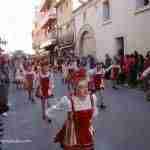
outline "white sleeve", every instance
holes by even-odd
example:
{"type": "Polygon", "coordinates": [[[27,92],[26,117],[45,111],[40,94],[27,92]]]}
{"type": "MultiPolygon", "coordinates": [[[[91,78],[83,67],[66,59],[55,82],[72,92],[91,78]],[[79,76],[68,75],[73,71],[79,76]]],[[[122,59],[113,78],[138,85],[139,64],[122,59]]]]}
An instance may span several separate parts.
{"type": "Polygon", "coordinates": [[[105,71],[107,72],[111,70],[113,66],[112,64],[111,66],[106,69],[105,71]]]}
{"type": "Polygon", "coordinates": [[[69,111],[70,107],[71,106],[70,101],[67,96],[65,96],[61,98],[59,102],[55,105],[54,105],[46,110],[46,116],[51,119],[55,119],[57,116],[58,115],[61,113],[62,114],[63,113],[67,113],[69,111]]]}
{"type": "Polygon", "coordinates": [[[98,114],[97,102],[97,98],[95,94],[91,95],[93,96],[94,106],[94,111],[93,118],[95,118],[98,114]]]}
{"type": "Polygon", "coordinates": [[[150,72],[150,67],[148,67],[142,74],[143,77],[146,77],[150,72]]]}

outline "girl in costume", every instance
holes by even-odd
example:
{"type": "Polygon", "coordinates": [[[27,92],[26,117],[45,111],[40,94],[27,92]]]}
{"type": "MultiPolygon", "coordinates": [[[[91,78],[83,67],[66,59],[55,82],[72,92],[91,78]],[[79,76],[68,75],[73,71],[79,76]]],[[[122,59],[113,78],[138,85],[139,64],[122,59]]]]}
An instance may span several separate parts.
{"type": "Polygon", "coordinates": [[[102,108],[100,109],[105,109],[106,107],[104,104],[104,99],[103,95],[104,89],[105,85],[104,87],[104,82],[105,70],[103,66],[104,66],[103,63],[97,63],[96,66],[97,67],[89,71],[90,79],[91,84],[94,85],[94,89],[92,90],[95,90],[96,94],[99,99],[98,107],[102,108]]]}
{"type": "Polygon", "coordinates": [[[23,88],[24,78],[24,73],[22,69],[17,69],[16,74],[16,85],[17,89],[19,89],[23,88]]]}
{"type": "Polygon", "coordinates": [[[117,81],[119,76],[120,71],[121,73],[121,68],[119,62],[120,61],[114,60],[114,63],[107,69],[106,70],[107,72],[111,71],[111,76],[112,84],[112,88],[117,89],[118,89],[117,85],[117,81]]]}
{"type": "Polygon", "coordinates": [[[33,102],[34,102],[34,87],[35,77],[35,73],[32,67],[32,66],[29,65],[27,68],[26,72],[25,73],[25,84],[28,94],[28,99],[33,102]]]}
{"type": "Polygon", "coordinates": [[[94,150],[94,130],[92,125],[93,119],[97,114],[98,113],[96,105],[97,100],[95,95],[91,95],[88,91],[88,81],[83,79],[78,82],[75,93],[71,94],[69,95],[71,96],[65,96],[54,106],[53,106],[46,111],[46,113],[49,119],[53,120],[55,115],[53,115],[55,114],[57,109],[57,115],[59,110],[61,114],[63,109],[65,114],[67,114],[67,119],[66,117],[65,122],[62,128],[57,134],[55,138],[55,142],[61,143],[60,144],[63,150],[94,150]]]}
{"type": "Polygon", "coordinates": [[[49,104],[48,103],[48,98],[53,95],[53,89],[54,85],[51,74],[50,75],[49,67],[47,63],[43,63],[45,64],[42,64],[41,71],[39,75],[39,81],[38,88],[37,93],[38,91],[37,95],[41,98],[42,114],[43,120],[47,119],[46,118],[45,114],[46,106],[47,108],[49,104]]]}

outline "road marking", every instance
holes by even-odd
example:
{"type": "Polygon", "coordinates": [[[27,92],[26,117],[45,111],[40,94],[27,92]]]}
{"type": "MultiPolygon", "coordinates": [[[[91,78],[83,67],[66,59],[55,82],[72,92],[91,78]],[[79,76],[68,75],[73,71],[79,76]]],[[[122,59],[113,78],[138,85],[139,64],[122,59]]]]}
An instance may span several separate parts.
{"type": "Polygon", "coordinates": [[[7,140],[3,139],[5,140],[0,140],[0,142],[4,143],[2,144],[7,144],[5,143],[10,144],[18,144],[31,143],[33,141],[28,139],[24,140],[17,139],[13,140],[14,139],[7,140]]]}

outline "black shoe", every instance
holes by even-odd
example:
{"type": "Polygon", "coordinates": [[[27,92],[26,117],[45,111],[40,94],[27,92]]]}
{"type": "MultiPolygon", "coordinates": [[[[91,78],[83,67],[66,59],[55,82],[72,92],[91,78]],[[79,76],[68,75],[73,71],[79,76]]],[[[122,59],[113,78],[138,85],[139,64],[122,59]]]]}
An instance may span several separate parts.
{"type": "Polygon", "coordinates": [[[102,104],[100,106],[101,109],[106,109],[106,105],[102,104]]]}
{"type": "Polygon", "coordinates": [[[35,103],[35,99],[32,98],[31,101],[33,103],[35,103]]]}
{"type": "Polygon", "coordinates": [[[111,87],[116,90],[117,90],[119,89],[115,86],[111,87]]]}
{"type": "Polygon", "coordinates": [[[52,120],[50,119],[48,119],[48,123],[50,123],[51,125],[52,120]]]}
{"type": "Polygon", "coordinates": [[[48,97],[50,98],[54,98],[54,94],[53,94],[48,97]]]}

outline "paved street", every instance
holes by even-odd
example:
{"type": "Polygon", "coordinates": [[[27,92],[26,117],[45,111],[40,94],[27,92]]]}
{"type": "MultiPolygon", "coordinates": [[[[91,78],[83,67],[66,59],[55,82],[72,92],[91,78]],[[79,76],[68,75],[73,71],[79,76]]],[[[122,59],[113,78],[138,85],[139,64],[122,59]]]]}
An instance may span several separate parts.
{"type": "MultiPolygon", "coordinates": [[[[149,129],[150,125],[150,103],[146,102],[144,98],[143,92],[132,89],[128,89],[122,88],[117,91],[114,90],[109,87],[107,87],[105,91],[105,102],[108,107],[106,111],[100,112],[98,116],[95,121],[96,133],[96,150],[150,150],[150,143],[149,141],[150,137],[150,133],[149,129]]],[[[10,92],[10,101],[12,105],[9,113],[9,117],[4,119],[5,127],[5,134],[4,139],[3,150],[56,150],[60,150],[59,146],[54,144],[52,141],[52,137],[54,136],[57,129],[58,123],[57,126],[54,122],[50,125],[41,119],[41,111],[39,103],[39,100],[37,100],[36,104],[32,104],[27,101],[26,94],[22,91],[16,91],[14,87],[11,87],[10,92]],[[20,140],[20,142],[14,141],[8,143],[7,140],[20,140]]],[[[55,95],[57,98],[67,93],[65,87],[61,83],[59,76],[56,77],[55,95]]],[[[56,101],[53,98],[52,103],[56,101]]],[[[62,116],[60,116],[61,121],[62,116]]]]}

